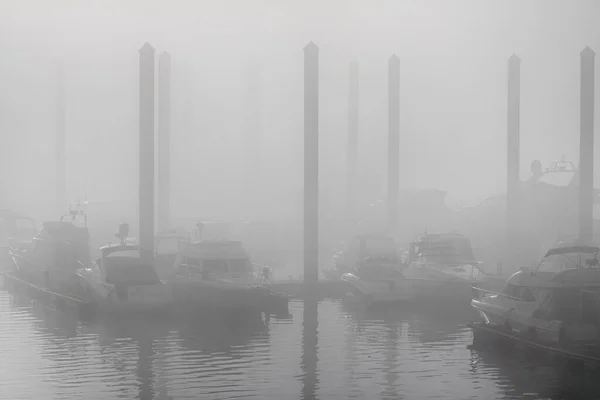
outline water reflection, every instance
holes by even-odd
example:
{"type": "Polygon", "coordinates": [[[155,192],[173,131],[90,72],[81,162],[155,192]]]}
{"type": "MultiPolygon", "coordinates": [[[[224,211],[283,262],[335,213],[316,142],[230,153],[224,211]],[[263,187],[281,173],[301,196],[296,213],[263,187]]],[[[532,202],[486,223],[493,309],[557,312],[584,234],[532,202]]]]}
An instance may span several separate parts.
{"type": "Polygon", "coordinates": [[[318,359],[318,309],[319,305],[316,296],[309,296],[310,298],[304,301],[303,313],[302,336],[302,354],[301,358],[302,380],[302,399],[309,400],[316,398],[316,392],[318,385],[318,377],[317,373],[318,359]]]}
{"type": "Polygon", "coordinates": [[[595,390],[594,373],[574,366],[539,361],[527,353],[478,351],[466,348],[472,341],[472,333],[451,315],[398,308],[368,310],[354,309],[341,302],[308,300],[289,304],[293,317],[287,320],[267,319],[259,314],[177,316],[171,319],[109,318],[92,322],[81,322],[66,314],[34,304],[26,298],[10,296],[0,290],[0,352],[11,364],[0,364],[0,398],[123,399],[169,399],[294,398],[315,399],[344,398],[495,399],[586,398],[595,390]]]}
{"type": "Polygon", "coordinates": [[[600,391],[600,384],[597,380],[599,371],[597,367],[585,366],[581,363],[568,361],[562,359],[546,357],[538,352],[532,351],[503,348],[501,349],[471,350],[472,354],[471,362],[473,375],[477,377],[483,375],[487,376],[494,375],[497,384],[507,398],[519,398],[524,397],[542,399],[595,399],[600,391]]]}

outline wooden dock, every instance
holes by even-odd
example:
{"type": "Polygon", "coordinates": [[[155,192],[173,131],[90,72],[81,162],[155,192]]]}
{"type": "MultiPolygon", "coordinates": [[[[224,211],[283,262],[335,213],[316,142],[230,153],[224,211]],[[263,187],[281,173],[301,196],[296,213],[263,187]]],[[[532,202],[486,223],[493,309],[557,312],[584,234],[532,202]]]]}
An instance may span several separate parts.
{"type": "Polygon", "coordinates": [[[474,346],[484,346],[487,344],[497,343],[498,340],[513,344],[531,348],[551,355],[556,356],[570,360],[596,364],[600,367],[600,346],[597,344],[591,344],[575,345],[567,347],[562,347],[558,345],[543,343],[532,340],[524,335],[520,334],[506,332],[501,329],[482,323],[471,323],[467,325],[473,330],[474,340],[474,346]]]}

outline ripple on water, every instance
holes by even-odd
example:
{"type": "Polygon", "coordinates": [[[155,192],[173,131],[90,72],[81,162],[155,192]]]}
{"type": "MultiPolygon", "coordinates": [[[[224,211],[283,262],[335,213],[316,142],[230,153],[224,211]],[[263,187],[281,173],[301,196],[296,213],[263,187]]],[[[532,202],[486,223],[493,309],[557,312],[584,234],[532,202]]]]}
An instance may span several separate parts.
{"type": "MultiPolygon", "coordinates": [[[[292,319],[266,321],[259,315],[218,316],[160,321],[147,321],[133,318],[84,323],[62,313],[0,290],[0,354],[5,361],[0,366],[0,399],[128,399],[132,398],[181,399],[225,399],[240,398],[275,399],[309,397],[324,399],[355,398],[417,398],[421,399],[514,398],[558,398],[559,388],[564,389],[565,376],[561,369],[518,356],[492,352],[483,353],[467,349],[472,339],[471,331],[450,317],[399,310],[372,312],[353,309],[340,302],[326,301],[318,304],[318,316],[312,310],[305,313],[302,302],[291,302],[292,319]]],[[[315,304],[308,303],[306,310],[317,309],[315,304]]]]}

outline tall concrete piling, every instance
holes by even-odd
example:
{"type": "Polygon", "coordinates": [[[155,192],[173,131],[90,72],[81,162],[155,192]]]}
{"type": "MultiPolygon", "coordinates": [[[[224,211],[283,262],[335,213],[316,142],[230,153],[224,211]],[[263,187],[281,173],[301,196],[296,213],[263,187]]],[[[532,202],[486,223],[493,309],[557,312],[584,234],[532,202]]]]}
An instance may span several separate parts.
{"type": "Polygon", "coordinates": [[[149,260],[153,258],[154,252],[155,220],[154,215],[155,191],[154,187],[155,147],[154,115],[155,101],[155,50],[149,43],[145,43],[139,50],[139,234],[139,243],[142,249],[141,256],[149,260]]]}
{"type": "Polygon", "coordinates": [[[66,120],[66,81],[64,65],[62,62],[58,67],[56,78],[56,106],[55,151],[55,202],[56,212],[60,215],[67,211],[66,176],[67,143],[66,120]]]}
{"type": "Polygon", "coordinates": [[[170,143],[171,139],[171,55],[167,52],[163,52],[159,55],[158,100],[158,157],[159,155],[158,165],[158,231],[164,231],[170,228],[170,202],[171,180],[171,163],[170,159],[171,147],[170,143]]]}
{"type": "Polygon", "coordinates": [[[589,242],[593,241],[593,203],[594,191],[593,187],[594,179],[593,175],[594,161],[594,101],[595,75],[594,71],[595,65],[595,53],[590,47],[586,47],[580,54],[580,160],[579,203],[579,237],[582,241],[589,242]]]}
{"type": "Polygon", "coordinates": [[[346,180],[347,190],[346,218],[348,226],[353,226],[356,216],[356,207],[358,155],[359,107],[359,69],[358,62],[351,61],[349,71],[349,85],[348,108],[348,127],[347,150],[346,162],[347,176],[346,180]]]}
{"type": "Polygon", "coordinates": [[[399,217],[399,138],[400,106],[399,102],[400,96],[400,61],[396,55],[392,55],[388,62],[388,180],[387,195],[388,217],[388,228],[391,233],[395,233],[398,227],[399,217]]]}
{"type": "Polygon", "coordinates": [[[520,66],[521,60],[517,55],[513,54],[508,61],[508,85],[507,108],[507,243],[509,256],[514,256],[519,254],[519,237],[520,233],[519,220],[520,198],[520,180],[519,176],[520,162],[520,66]]]}
{"type": "Polygon", "coordinates": [[[318,280],[318,251],[319,203],[318,199],[319,175],[319,48],[311,41],[304,49],[304,282],[310,284],[316,284],[318,280]]]}
{"type": "Polygon", "coordinates": [[[252,63],[248,68],[247,109],[246,115],[245,158],[245,192],[248,197],[245,202],[248,206],[247,213],[251,216],[255,215],[260,210],[262,187],[261,172],[261,103],[262,97],[261,88],[262,84],[261,79],[261,66],[257,63],[252,63]]]}

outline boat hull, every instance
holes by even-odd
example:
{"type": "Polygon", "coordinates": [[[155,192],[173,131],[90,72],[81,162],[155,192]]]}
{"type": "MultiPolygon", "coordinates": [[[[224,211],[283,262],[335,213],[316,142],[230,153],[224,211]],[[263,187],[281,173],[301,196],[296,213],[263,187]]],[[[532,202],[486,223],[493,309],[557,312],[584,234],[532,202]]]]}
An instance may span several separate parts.
{"type": "Polygon", "coordinates": [[[179,302],[201,307],[231,309],[240,308],[268,309],[270,301],[276,296],[272,293],[268,286],[255,286],[232,283],[222,283],[206,281],[197,281],[186,279],[176,279],[171,282],[174,297],[179,302]]]}
{"type": "Polygon", "coordinates": [[[413,289],[414,293],[414,301],[421,303],[446,303],[450,302],[454,304],[463,304],[468,307],[472,298],[472,286],[471,282],[453,281],[447,281],[431,279],[407,278],[407,280],[413,289]]]}
{"type": "Polygon", "coordinates": [[[407,301],[413,300],[414,296],[414,292],[412,287],[406,280],[402,279],[379,280],[367,281],[361,279],[354,274],[346,273],[340,278],[347,284],[347,298],[358,301],[370,303],[385,303],[407,301]]]}

